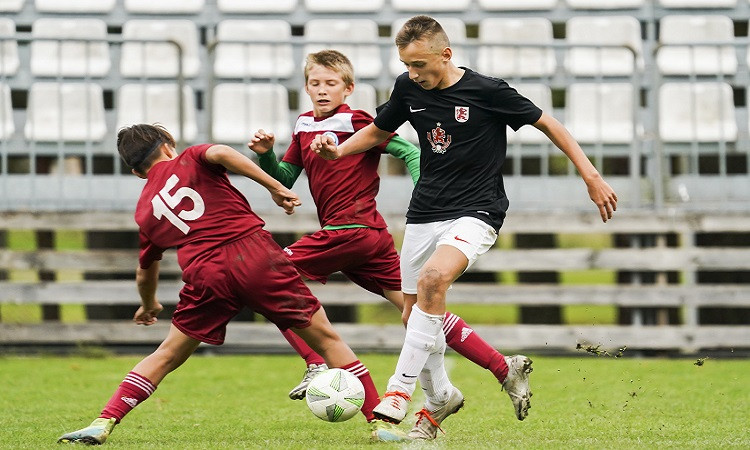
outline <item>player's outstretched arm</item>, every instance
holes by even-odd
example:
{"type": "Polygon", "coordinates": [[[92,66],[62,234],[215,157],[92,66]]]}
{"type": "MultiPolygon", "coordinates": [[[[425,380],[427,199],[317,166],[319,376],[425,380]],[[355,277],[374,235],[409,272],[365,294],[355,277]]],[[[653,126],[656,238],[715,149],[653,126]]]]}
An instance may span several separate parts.
{"type": "Polygon", "coordinates": [[[275,203],[284,209],[287,214],[293,214],[295,207],[301,205],[299,198],[295,193],[285,187],[277,180],[265,172],[256,164],[248,158],[231,147],[219,144],[220,145],[212,145],[206,152],[205,157],[208,162],[221,165],[231,172],[248,177],[268,189],[275,203]]]}
{"type": "Polygon", "coordinates": [[[138,324],[149,326],[157,322],[157,315],[161,312],[163,308],[156,298],[156,292],[160,265],[159,261],[154,261],[148,269],[143,269],[139,266],[136,270],[136,282],[141,301],[141,305],[135,314],[133,320],[138,324]]]}
{"type": "Polygon", "coordinates": [[[592,201],[597,205],[603,222],[611,219],[616,208],[618,199],[616,194],[591,163],[575,139],[561,123],[550,115],[543,113],[534,126],[546,134],[551,141],[561,150],[562,150],[575,166],[587,185],[587,190],[592,201]]]}
{"type": "Polygon", "coordinates": [[[386,152],[397,158],[403,160],[415,186],[420,176],[420,149],[415,146],[398,135],[393,135],[386,148],[386,152]]]}
{"type": "Polygon", "coordinates": [[[327,160],[334,160],[347,155],[360,153],[378,145],[388,139],[392,133],[380,129],[372,123],[357,131],[339,146],[334,137],[328,134],[322,134],[315,137],[310,147],[312,151],[327,160]]]}
{"type": "Polygon", "coordinates": [[[259,129],[250,140],[246,146],[258,155],[258,163],[261,169],[283,184],[286,187],[291,189],[304,168],[284,161],[278,163],[273,147],[275,140],[273,133],[267,133],[263,130],[259,129]]]}

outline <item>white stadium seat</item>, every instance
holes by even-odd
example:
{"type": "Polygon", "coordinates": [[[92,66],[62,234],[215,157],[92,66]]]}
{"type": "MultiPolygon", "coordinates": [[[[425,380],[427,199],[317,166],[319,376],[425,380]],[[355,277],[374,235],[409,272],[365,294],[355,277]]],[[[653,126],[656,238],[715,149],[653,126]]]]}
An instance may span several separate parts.
{"type": "Polygon", "coordinates": [[[0,12],[19,12],[23,7],[25,0],[0,0],[0,12]]]}
{"type": "Polygon", "coordinates": [[[464,11],[469,8],[470,0],[391,0],[391,4],[396,11],[430,12],[459,12],[464,11]]]}
{"type": "MultiPolygon", "coordinates": [[[[374,116],[377,114],[375,110],[378,105],[377,100],[377,92],[374,86],[364,83],[355,82],[355,88],[351,96],[346,99],[346,103],[353,109],[358,109],[363,110],[374,116]]],[[[300,91],[299,111],[301,113],[312,110],[313,106],[309,96],[306,92],[300,91]]]]}
{"type": "Polygon", "coordinates": [[[721,82],[670,82],[664,84],[660,87],[658,97],[659,109],[659,135],[664,142],[736,142],[738,130],[735,117],[732,88],[729,84],[721,82]]]}
{"type": "Polygon", "coordinates": [[[13,135],[15,131],[15,123],[14,125],[10,87],[6,84],[2,83],[0,86],[0,140],[7,139],[13,135]]]}
{"type": "MultiPolygon", "coordinates": [[[[547,84],[529,83],[520,83],[511,85],[521,94],[530,100],[543,111],[552,114],[552,96],[551,89],[547,84]]],[[[509,126],[507,133],[509,143],[536,144],[544,143],[549,141],[545,134],[533,126],[522,126],[518,131],[514,131],[509,126]]]]}
{"type": "Polygon", "coordinates": [[[0,37],[5,39],[0,42],[0,76],[10,76],[15,75],[19,68],[20,62],[18,51],[18,45],[15,39],[15,22],[9,18],[0,18],[0,37]]]}
{"type": "Polygon", "coordinates": [[[352,19],[345,21],[334,19],[314,19],[307,22],[304,27],[304,36],[307,41],[314,41],[304,46],[304,55],[330,48],[338,50],[345,54],[351,61],[357,78],[375,78],[379,76],[382,69],[382,63],[380,55],[380,49],[377,43],[379,37],[378,26],[375,21],[368,19],[352,19]]]}
{"type": "Polygon", "coordinates": [[[102,77],[107,75],[111,66],[109,47],[107,40],[107,25],[103,20],[87,18],[41,18],[32,23],[32,35],[35,39],[31,42],[31,51],[30,66],[32,74],[36,76],[49,77],[59,76],[70,77],[102,77]],[[93,39],[91,42],[77,41],[73,39],[93,39]]]}
{"type": "Polygon", "coordinates": [[[554,73],[556,65],[554,51],[549,48],[524,46],[523,44],[553,44],[552,24],[550,20],[540,17],[515,19],[509,18],[490,18],[482,19],[479,23],[479,43],[477,65],[478,71],[491,76],[508,77],[520,76],[525,77],[540,77],[549,76],[554,73]]]}
{"type": "Polygon", "coordinates": [[[256,14],[273,13],[291,13],[297,8],[298,0],[217,0],[217,5],[219,10],[225,13],[252,13],[256,14]]]}
{"type": "Polygon", "coordinates": [[[246,143],[256,130],[262,129],[275,134],[277,142],[289,142],[291,138],[290,114],[288,92],[283,85],[271,83],[244,84],[240,83],[224,83],[216,86],[213,91],[212,110],[212,134],[211,141],[221,143],[246,143]]]}
{"type": "Polygon", "coordinates": [[[159,123],[166,127],[176,139],[192,142],[196,139],[197,131],[196,111],[194,95],[192,88],[184,85],[183,92],[183,134],[180,133],[180,112],[179,85],[174,83],[168,84],[125,84],[118,89],[117,119],[117,128],[140,123],[159,123]]]}
{"type": "Polygon", "coordinates": [[[296,62],[293,57],[293,49],[290,42],[291,36],[291,25],[285,20],[224,20],[218,24],[217,29],[214,68],[214,74],[221,78],[288,78],[294,73],[296,62]],[[246,41],[249,43],[238,43],[234,41],[246,41]]]}
{"type": "Polygon", "coordinates": [[[646,0],[565,0],[568,6],[573,9],[604,10],[627,9],[638,9],[645,5],[646,0]]]}
{"type": "MultiPolygon", "coordinates": [[[[468,49],[460,44],[465,44],[467,40],[466,24],[459,18],[446,18],[437,19],[449,38],[453,52],[453,61],[456,66],[465,66],[470,67],[468,49]]],[[[395,77],[406,71],[404,64],[400,60],[397,48],[392,45],[390,50],[391,56],[389,64],[390,74],[395,77]]],[[[409,18],[401,18],[393,22],[391,26],[391,38],[395,38],[396,35],[409,18]]]]}
{"type": "Polygon", "coordinates": [[[609,76],[628,75],[633,73],[636,66],[640,71],[643,67],[641,28],[637,19],[631,16],[576,16],[566,21],[566,40],[572,47],[566,54],[566,69],[570,74],[587,76],[602,75],[609,76]],[[586,47],[575,47],[576,44],[616,45],[630,48],[624,48],[604,47],[600,48],[586,47]]]}
{"type": "Polygon", "coordinates": [[[665,8],[698,8],[702,9],[713,8],[734,8],[737,4],[737,0],[658,0],[660,5],[665,8]]]}
{"type": "Polygon", "coordinates": [[[381,10],[384,4],[385,0],[360,0],[352,1],[330,0],[305,0],[305,7],[307,11],[315,13],[375,13],[381,10]]]}
{"type": "Polygon", "coordinates": [[[198,74],[200,66],[198,32],[195,24],[188,20],[146,20],[132,19],[124,22],[122,34],[124,41],[121,52],[120,71],[123,76],[132,77],[175,78],[179,73],[178,51],[177,46],[168,42],[170,40],[178,43],[182,49],[182,75],[186,77],[194,77],[198,74]],[[137,42],[144,39],[157,42],[137,42]]]}
{"type": "Polygon", "coordinates": [[[573,83],[566,89],[565,125],[577,141],[583,144],[601,143],[608,144],[628,144],[633,142],[636,107],[634,103],[634,91],[631,83],[573,83]]]}
{"type": "Polygon", "coordinates": [[[512,11],[529,10],[547,10],[554,9],[558,3],[558,0],[478,0],[478,3],[481,9],[488,11],[504,11],[508,10],[512,11]]]}
{"type": "Polygon", "coordinates": [[[25,136],[28,140],[43,142],[74,141],[86,142],[103,140],[107,131],[104,108],[103,91],[99,84],[82,82],[72,83],[36,82],[30,86],[25,129],[25,136]]]}
{"type": "Polygon", "coordinates": [[[34,4],[36,12],[49,13],[108,13],[112,11],[116,3],[116,0],[67,0],[63,1],[59,0],[35,0],[34,4]]]}
{"type": "Polygon", "coordinates": [[[164,14],[190,14],[200,12],[204,6],[205,0],[160,0],[156,1],[152,0],[124,0],[125,8],[128,12],[135,13],[164,14]]]}
{"type": "Polygon", "coordinates": [[[737,60],[733,45],[717,46],[697,46],[679,45],[694,42],[704,42],[708,41],[733,43],[734,37],[734,26],[732,21],[729,17],[721,15],[673,15],[663,17],[660,21],[660,30],[659,43],[663,45],[658,51],[656,57],[657,67],[662,74],[669,75],[685,75],[693,73],[699,75],[734,74],[737,70],[737,60]]]}

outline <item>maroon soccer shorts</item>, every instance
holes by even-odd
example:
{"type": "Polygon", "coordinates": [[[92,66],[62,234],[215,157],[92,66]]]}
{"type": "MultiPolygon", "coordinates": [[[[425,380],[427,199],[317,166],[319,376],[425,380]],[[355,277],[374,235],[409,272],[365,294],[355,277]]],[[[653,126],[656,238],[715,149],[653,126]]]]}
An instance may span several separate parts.
{"type": "Polygon", "coordinates": [[[247,307],[265,317],[283,330],[293,327],[302,328],[309,326],[311,317],[321,306],[304,283],[296,269],[267,231],[261,230],[246,237],[205,253],[194,260],[183,272],[184,286],[180,293],[180,299],[171,322],[186,335],[209,344],[219,345],[224,342],[227,323],[240,312],[243,307],[247,307]]]}
{"type": "Polygon", "coordinates": [[[302,275],[312,280],[325,283],[330,274],[340,271],[355,283],[371,292],[382,296],[384,290],[401,291],[401,280],[399,260],[392,237],[386,229],[357,228],[330,230],[322,229],[310,235],[304,236],[284,250],[302,275]]]}

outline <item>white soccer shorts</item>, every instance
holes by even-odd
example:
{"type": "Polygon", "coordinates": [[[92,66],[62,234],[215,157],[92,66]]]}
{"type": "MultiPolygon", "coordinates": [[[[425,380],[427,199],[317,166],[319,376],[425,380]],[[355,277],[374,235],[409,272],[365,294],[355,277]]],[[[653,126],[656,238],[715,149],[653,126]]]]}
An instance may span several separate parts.
{"type": "Polygon", "coordinates": [[[416,294],[418,277],[422,267],[434,252],[438,245],[449,245],[455,247],[467,257],[468,261],[467,269],[476,261],[479,256],[487,252],[494,244],[497,238],[497,234],[491,226],[482,220],[471,217],[462,217],[457,219],[427,223],[411,224],[406,225],[400,260],[402,283],[402,291],[407,294],[416,294]]]}

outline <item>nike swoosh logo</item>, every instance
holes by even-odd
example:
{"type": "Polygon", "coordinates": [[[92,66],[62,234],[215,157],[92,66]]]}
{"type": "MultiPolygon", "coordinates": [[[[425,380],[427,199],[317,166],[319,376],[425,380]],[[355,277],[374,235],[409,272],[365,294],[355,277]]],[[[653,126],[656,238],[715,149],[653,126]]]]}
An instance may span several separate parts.
{"type": "Polygon", "coordinates": [[[471,243],[470,242],[458,237],[459,236],[454,236],[454,239],[460,241],[467,243],[471,243]]]}
{"type": "Polygon", "coordinates": [[[402,373],[402,377],[409,378],[415,378],[418,376],[412,376],[402,373]]]}
{"type": "Polygon", "coordinates": [[[411,113],[421,112],[422,111],[426,110],[426,108],[414,109],[414,108],[410,106],[409,109],[411,113]]]}

